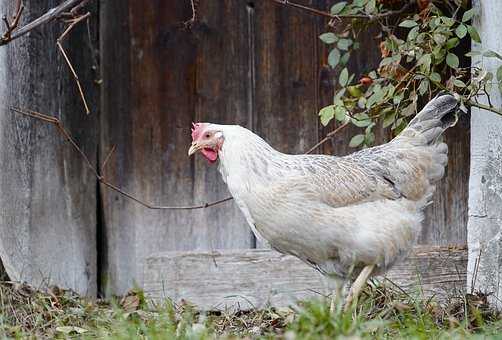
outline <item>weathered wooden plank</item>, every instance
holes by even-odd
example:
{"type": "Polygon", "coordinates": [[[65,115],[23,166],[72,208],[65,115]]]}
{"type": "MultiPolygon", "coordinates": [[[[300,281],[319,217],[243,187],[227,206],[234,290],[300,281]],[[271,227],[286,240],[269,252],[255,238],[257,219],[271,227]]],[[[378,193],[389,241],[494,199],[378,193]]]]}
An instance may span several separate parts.
{"type": "MultiPolygon", "coordinates": [[[[76,27],[63,44],[76,69],[93,112],[88,117],[85,112],[74,81],[56,45],[56,40],[65,28],[60,23],[54,22],[39,28],[0,49],[0,158],[0,255],[11,280],[25,281],[35,286],[50,284],[73,289],[82,294],[96,295],[96,179],[83,161],[51,125],[14,115],[10,110],[12,106],[35,110],[57,116],[72,133],[94,164],[97,147],[97,91],[94,80],[92,52],[88,45],[87,30],[84,23],[76,27]]],[[[58,4],[60,1],[24,1],[23,22],[31,21],[58,4]]],[[[15,2],[1,1],[0,14],[13,14],[15,2]]],[[[96,42],[95,20],[91,19],[91,39],[96,42]]]]}
{"type": "MultiPolygon", "coordinates": [[[[228,193],[215,167],[208,166],[201,157],[189,159],[186,152],[191,141],[190,132],[191,122],[198,120],[247,125],[249,116],[248,97],[248,28],[246,7],[233,0],[200,2],[196,24],[190,30],[182,24],[192,16],[189,1],[146,1],[108,1],[102,5],[101,19],[102,27],[101,51],[103,70],[103,105],[101,147],[101,158],[105,157],[112,145],[117,145],[117,152],[107,171],[110,180],[145,200],[165,205],[188,205],[226,197],[228,193]]],[[[232,202],[202,211],[151,211],[103,189],[104,224],[106,228],[105,246],[107,262],[104,266],[105,292],[122,293],[133,286],[134,282],[141,283],[143,259],[155,251],[251,247],[252,238],[243,218],[232,202]]]]}
{"type": "MultiPolygon", "coordinates": [[[[333,283],[294,257],[283,255],[273,251],[261,249],[262,250],[238,250],[211,252],[175,252],[163,253],[149,257],[146,262],[144,288],[148,298],[159,301],[169,298],[176,302],[183,300],[193,303],[202,310],[210,310],[231,308],[244,309],[265,307],[269,304],[273,306],[285,306],[294,304],[297,300],[329,295],[332,291],[333,283]]],[[[416,292],[423,291],[424,296],[451,294],[465,289],[467,260],[467,252],[465,248],[432,247],[417,246],[411,256],[391,269],[385,276],[408,292],[416,292]]]]}
{"type": "MultiPolygon", "coordinates": [[[[502,310],[502,208],[502,117],[494,113],[472,107],[471,128],[471,175],[469,185],[469,211],[468,234],[469,258],[469,275],[468,284],[470,288],[484,292],[490,293],[489,298],[492,304],[502,310]]],[[[473,5],[478,11],[473,23],[480,33],[482,44],[473,43],[473,50],[482,52],[488,50],[500,52],[502,48],[502,38],[500,32],[500,19],[502,15],[502,2],[494,0],[473,1],[473,5]]],[[[472,66],[476,67],[480,66],[495,74],[500,64],[499,60],[479,56],[472,59],[472,66]]],[[[502,107],[502,97],[497,86],[493,86],[490,96],[492,105],[498,108],[502,107]]],[[[487,98],[479,98],[480,102],[488,105],[487,98]]]]}
{"type": "MultiPolygon", "coordinates": [[[[254,61],[255,69],[254,73],[255,91],[253,109],[253,130],[279,151],[290,153],[303,153],[318,141],[318,121],[317,110],[318,104],[319,62],[318,23],[320,19],[315,16],[310,16],[284,6],[279,6],[271,1],[256,1],[253,8],[254,14],[254,49],[250,53],[254,61]]],[[[310,6],[311,1],[298,2],[310,6]]],[[[257,247],[266,246],[259,241],[257,247]]]]}
{"type": "MultiPolygon", "coordinates": [[[[200,22],[196,29],[197,44],[195,121],[204,121],[225,124],[235,124],[250,127],[253,111],[251,104],[253,97],[252,60],[252,33],[250,26],[253,15],[252,10],[245,2],[232,0],[221,0],[219,1],[199,1],[198,13],[200,22]]],[[[183,249],[201,249],[246,248],[253,247],[254,237],[236,203],[232,202],[222,206],[207,210],[193,216],[191,236],[183,241],[185,245],[183,249]]],[[[197,154],[194,161],[194,199],[205,201],[214,201],[230,195],[215,165],[211,165],[197,154]]],[[[186,152],[188,144],[179,145],[186,152]]],[[[182,249],[178,246],[170,249],[182,249]]]]}

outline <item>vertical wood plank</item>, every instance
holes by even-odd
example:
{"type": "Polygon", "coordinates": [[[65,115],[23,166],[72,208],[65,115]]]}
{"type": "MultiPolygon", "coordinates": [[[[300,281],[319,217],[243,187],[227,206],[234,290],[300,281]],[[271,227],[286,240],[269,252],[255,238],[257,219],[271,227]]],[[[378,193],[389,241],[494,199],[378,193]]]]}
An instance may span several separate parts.
{"type": "MultiPolygon", "coordinates": [[[[279,6],[271,1],[255,1],[255,8],[255,57],[255,100],[253,129],[275,148],[282,152],[291,153],[303,153],[318,141],[318,122],[317,109],[319,105],[318,85],[319,81],[319,58],[318,27],[319,18],[302,13],[284,6],[279,6]]],[[[266,247],[264,243],[258,242],[257,247],[266,247]]],[[[307,5],[311,5],[311,1],[302,1],[307,5]]]]}
{"type": "MultiPolygon", "coordinates": [[[[51,125],[13,114],[10,109],[14,106],[38,111],[57,116],[72,133],[94,164],[97,146],[97,110],[87,117],[74,81],[56,45],[56,40],[64,28],[60,23],[54,22],[40,28],[0,49],[0,143],[2,147],[0,152],[0,255],[11,280],[26,281],[35,286],[56,285],[74,290],[82,294],[96,295],[96,179],[83,161],[51,125]]],[[[90,106],[96,109],[98,98],[94,83],[95,75],[92,70],[92,54],[88,42],[87,30],[84,22],[73,30],[64,45],[83,85],[90,106]]],[[[33,20],[60,3],[58,1],[24,1],[23,23],[33,20]]],[[[5,1],[0,3],[0,13],[11,15],[15,3],[5,1]]],[[[97,36],[93,20],[90,36],[94,44],[97,36]]]]}
{"type": "MultiPolygon", "coordinates": [[[[314,144],[318,140],[317,97],[319,54],[317,36],[317,17],[309,16],[285,6],[279,6],[271,1],[257,1],[255,5],[256,9],[255,39],[256,57],[256,86],[254,124],[256,132],[266,139],[273,147],[283,152],[296,153],[302,153],[314,144]]],[[[308,6],[311,1],[303,1],[308,6]]]]}
{"type": "MultiPolygon", "coordinates": [[[[191,122],[198,120],[246,125],[249,117],[248,106],[247,12],[240,2],[230,1],[200,2],[197,24],[190,30],[182,24],[192,16],[189,2],[168,2],[164,1],[134,2],[111,1],[104,4],[102,10],[103,113],[101,157],[105,156],[111,145],[117,144],[117,154],[107,173],[111,181],[148,201],[166,205],[189,205],[226,197],[228,193],[215,167],[208,166],[200,157],[188,159],[187,150],[191,141],[190,132],[191,122]],[[122,60],[117,67],[111,67],[118,59],[122,60]]],[[[208,250],[224,248],[247,248],[251,246],[251,233],[236,206],[231,202],[207,210],[179,211],[152,211],[103,189],[103,205],[106,241],[107,262],[104,269],[105,290],[121,294],[135,283],[142,284],[143,260],[153,252],[172,250],[208,250]]]]}
{"type": "MultiPolygon", "coordinates": [[[[197,46],[196,75],[196,93],[195,120],[213,122],[223,124],[235,124],[250,127],[253,113],[250,104],[252,100],[252,80],[249,60],[253,53],[250,49],[251,33],[249,29],[249,21],[253,15],[245,1],[221,0],[219,1],[200,1],[198,11],[200,22],[196,29],[197,46]]],[[[253,235],[236,204],[232,202],[194,215],[191,241],[186,245],[193,249],[218,249],[231,248],[238,249],[252,247],[253,235]]],[[[208,164],[202,157],[196,156],[194,162],[194,197],[206,201],[213,201],[230,195],[227,189],[216,166],[208,164]]],[[[185,151],[188,143],[182,146],[185,151]]]]}

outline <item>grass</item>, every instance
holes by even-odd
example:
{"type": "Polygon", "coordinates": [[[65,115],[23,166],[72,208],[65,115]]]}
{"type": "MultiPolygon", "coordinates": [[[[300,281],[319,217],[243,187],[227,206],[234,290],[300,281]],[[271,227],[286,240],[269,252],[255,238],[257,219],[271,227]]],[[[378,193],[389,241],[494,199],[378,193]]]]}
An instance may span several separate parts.
{"type": "Polygon", "coordinates": [[[449,298],[447,302],[440,305],[433,300],[413,297],[399,290],[380,285],[372,285],[367,288],[357,307],[343,313],[340,301],[332,314],[329,309],[329,301],[306,301],[295,307],[233,313],[200,313],[188,304],[176,306],[169,301],[156,305],[148,304],[140,290],[132,291],[125,297],[108,301],[91,301],[68,291],[52,288],[42,292],[25,285],[7,282],[0,284],[0,338],[64,338],[101,339],[238,339],[242,338],[253,339],[394,339],[398,338],[419,339],[464,339],[468,338],[491,339],[502,339],[502,317],[488,306],[487,295],[477,294],[449,298]]]}

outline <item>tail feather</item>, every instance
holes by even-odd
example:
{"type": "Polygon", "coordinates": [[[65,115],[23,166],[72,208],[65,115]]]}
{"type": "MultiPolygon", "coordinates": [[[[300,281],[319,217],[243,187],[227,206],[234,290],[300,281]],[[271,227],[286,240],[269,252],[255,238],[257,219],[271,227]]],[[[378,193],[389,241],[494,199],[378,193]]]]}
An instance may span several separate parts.
{"type": "Polygon", "coordinates": [[[459,104],[455,97],[447,94],[448,95],[440,95],[429,102],[410,122],[398,137],[399,138],[412,138],[415,145],[433,145],[438,143],[439,138],[446,129],[456,124],[458,118],[457,111],[458,113],[459,104]]]}

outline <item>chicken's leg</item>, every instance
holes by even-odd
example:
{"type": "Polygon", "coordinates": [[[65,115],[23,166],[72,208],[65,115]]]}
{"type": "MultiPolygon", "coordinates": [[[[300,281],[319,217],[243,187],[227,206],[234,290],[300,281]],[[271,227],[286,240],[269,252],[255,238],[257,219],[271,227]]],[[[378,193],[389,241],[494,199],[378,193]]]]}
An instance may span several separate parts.
{"type": "Polygon", "coordinates": [[[364,267],[352,285],[348,294],[345,301],[344,310],[347,311],[351,305],[353,301],[357,299],[362,289],[366,283],[373,270],[375,266],[373,263],[372,265],[368,265],[364,267]]]}
{"type": "Polygon", "coordinates": [[[342,280],[334,279],[334,288],[331,296],[330,307],[330,312],[334,314],[336,303],[336,299],[340,299],[343,295],[343,287],[345,286],[345,282],[342,280]]]}

